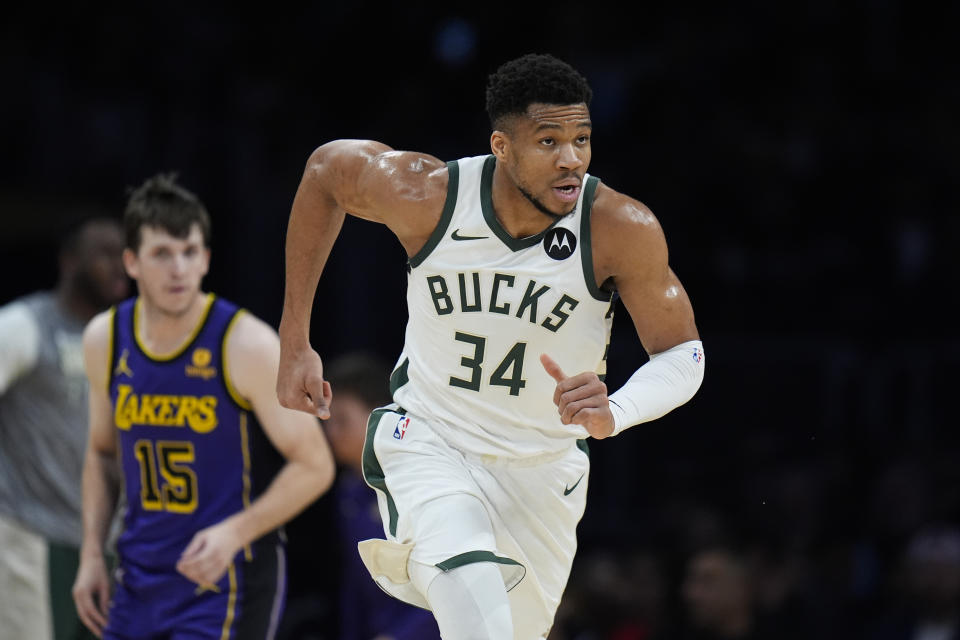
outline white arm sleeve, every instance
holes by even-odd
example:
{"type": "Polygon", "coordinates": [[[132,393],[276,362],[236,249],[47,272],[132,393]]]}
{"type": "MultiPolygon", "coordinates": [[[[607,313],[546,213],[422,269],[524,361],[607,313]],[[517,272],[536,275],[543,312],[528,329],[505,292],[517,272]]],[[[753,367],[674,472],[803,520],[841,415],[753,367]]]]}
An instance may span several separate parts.
{"type": "Polygon", "coordinates": [[[16,302],[0,308],[0,395],[6,392],[12,383],[33,368],[37,361],[39,348],[39,332],[34,317],[25,304],[16,302]]]}
{"type": "Polygon", "coordinates": [[[615,427],[612,435],[616,435],[629,427],[659,418],[690,400],[700,387],[704,373],[704,352],[701,340],[693,340],[678,345],[667,350],[651,356],[649,362],[640,367],[621,388],[609,396],[610,408],[614,418],[615,427]]]}

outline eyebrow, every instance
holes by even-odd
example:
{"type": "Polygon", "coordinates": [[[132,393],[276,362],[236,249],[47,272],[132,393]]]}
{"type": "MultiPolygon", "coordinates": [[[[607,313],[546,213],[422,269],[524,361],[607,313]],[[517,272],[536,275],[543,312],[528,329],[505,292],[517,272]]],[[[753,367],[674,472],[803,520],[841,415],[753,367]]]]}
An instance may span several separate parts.
{"type": "MultiPolygon", "coordinates": [[[[545,129],[561,129],[563,125],[552,123],[541,123],[536,127],[535,132],[538,132],[545,129]]],[[[592,123],[589,119],[578,122],[575,126],[579,128],[592,128],[592,123]]]]}

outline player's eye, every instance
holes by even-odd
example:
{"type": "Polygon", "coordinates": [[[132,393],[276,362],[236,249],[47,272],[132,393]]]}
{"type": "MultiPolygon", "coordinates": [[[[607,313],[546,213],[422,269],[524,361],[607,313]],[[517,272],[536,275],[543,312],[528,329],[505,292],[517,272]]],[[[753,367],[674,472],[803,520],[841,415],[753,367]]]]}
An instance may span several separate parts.
{"type": "Polygon", "coordinates": [[[552,146],[555,144],[555,140],[550,137],[545,138],[541,139],[540,143],[546,146],[552,146]]]}
{"type": "Polygon", "coordinates": [[[586,135],[581,135],[583,136],[579,136],[577,140],[579,144],[585,144],[589,142],[590,138],[590,136],[586,135]]]}

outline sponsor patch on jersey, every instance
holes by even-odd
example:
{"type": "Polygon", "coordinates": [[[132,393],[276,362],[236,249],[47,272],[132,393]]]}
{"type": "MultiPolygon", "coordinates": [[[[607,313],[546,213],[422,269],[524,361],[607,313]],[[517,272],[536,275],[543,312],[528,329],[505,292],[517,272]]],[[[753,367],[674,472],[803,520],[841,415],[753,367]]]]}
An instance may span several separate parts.
{"type": "Polygon", "coordinates": [[[549,230],[545,235],[543,241],[544,249],[548,256],[555,260],[563,260],[569,258],[573,253],[577,244],[577,239],[573,232],[566,228],[558,227],[549,230]]]}
{"type": "Polygon", "coordinates": [[[217,372],[216,368],[209,366],[212,359],[212,355],[208,348],[199,347],[195,349],[192,355],[192,364],[185,367],[185,372],[188,377],[198,377],[207,380],[215,376],[217,372]]]}
{"type": "Polygon", "coordinates": [[[395,428],[393,435],[394,438],[402,441],[408,428],[410,422],[410,418],[405,416],[401,416],[395,428]]]}
{"type": "Polygon", "coordinates": [[[693,352],[693,359],[695,363],[700,363],[704,360],[704,355],[703,351],[699,348],[694,347],[693,352]]]}

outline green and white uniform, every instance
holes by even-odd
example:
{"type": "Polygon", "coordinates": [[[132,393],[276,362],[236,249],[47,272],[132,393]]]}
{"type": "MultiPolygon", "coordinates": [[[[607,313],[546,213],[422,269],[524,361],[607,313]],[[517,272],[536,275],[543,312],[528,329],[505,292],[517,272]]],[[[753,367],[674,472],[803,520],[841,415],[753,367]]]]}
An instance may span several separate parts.
{"type": "MultiPolygon", "coordinates": [[[[388,539],[415,545],[410,559],[444,568],[485,559],[500,563],[509,589],[517,638],[545,637],[563,591],[576,547],[576,526],[584,511],[589,464],[583,426],[562,424],[553,397],[556,384],[538,361],[542,353],[551,356],[569,376],[591,370],[603,377],[612,320],[612,294],[595,286],[590,236],[590,208],[599,181],[586,175],[576,209],[539,235],[518,239],[509,236],[495,216],[491,194],[495,157],[479,156],[448,163],[449,187],[442,217],[426,245],[410,261],[407,298],[409,316],[403,352],[391,380],[395,405],[373,412],[363,458],[366,481],[377,490],[388,539]],[[465,521],[456,514],[457,497],[481,500],[490,519],[489,528],[465,521]]],[[[425,607],[424,599],[408,586],[378,580],[382,587],[403,599],[425,607]]]]}

